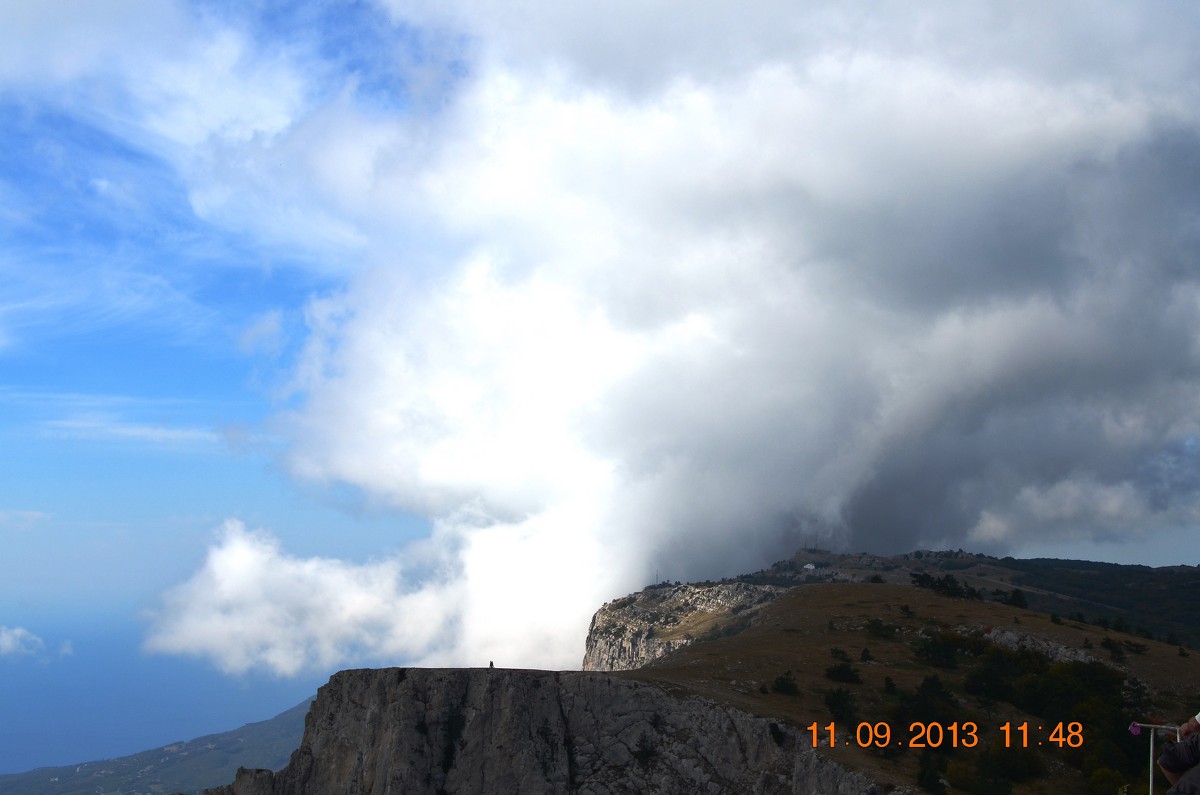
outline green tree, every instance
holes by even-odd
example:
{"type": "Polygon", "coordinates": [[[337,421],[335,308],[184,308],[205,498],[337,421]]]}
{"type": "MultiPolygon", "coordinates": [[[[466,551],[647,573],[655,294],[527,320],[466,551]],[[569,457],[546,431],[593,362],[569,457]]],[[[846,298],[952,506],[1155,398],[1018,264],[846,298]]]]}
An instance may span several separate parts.
{"type": "Polygon", "coordinates": [[[839,687],[833,690],[827,691],[824,696],[824,702],[834,720],[840,723],[849,724],[854,722],[856,707],[854,695],[848,689],[839,687]]]}
{"type": "Polygon", "coordinates": [[[825,673],[826,677],[834,681],[848,683],[861,683],[862,680],[858,670],[852,666],[849,662],[840,662],[827,668],[825,673]]]}
{"type": "Polygon", "coordinates": [[[794,695],[799,693],[799,688],[793,673],[790,669],[775,678],[771,688],[774,692],[786,695],[794,695]]]}
{"type": "Polygon", "coordinates": [[[945,758],[939,755],[935,755],[927,749],[921,753],[918,765],[917,784],[923,789],[936,795],[942,795],[947,791],[942,781],[942,774],[945,769],[946,763],[945,758]]]}

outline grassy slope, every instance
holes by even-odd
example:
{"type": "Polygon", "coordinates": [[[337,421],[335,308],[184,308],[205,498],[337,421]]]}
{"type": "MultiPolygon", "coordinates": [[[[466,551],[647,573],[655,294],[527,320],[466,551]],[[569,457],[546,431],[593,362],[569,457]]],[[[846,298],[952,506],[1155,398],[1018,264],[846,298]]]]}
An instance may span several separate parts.
{"type": "Polygon", "coordinates": [[[1200,650],[1200,613],[1192,608],[1200,596],[1200,569],[1192,566],[1152,567],[1072,560],[999,558],[958,552],[918,552],[891,557],[862,554],[840,554],[817,550],[801,550],[789,561],[783,561],[766,570],[735,579],[792,584],[806,562],[841,572],[841,580],[882,576],[886,581],[909,584],[911,572],[925,572],[935,576],[951,574],[964,584],[987,591],[1024,589],[1030,607],[1045,613],[1055,612],[1065,617],[1082,613],[1091,624],[1099,621],[1124,622],[1129,630],[1145,630],[1161,641],[1173,635],[1177,642],[1200,650]]]}
{"type": "MultiPolygon", "coordinates": [[[[1195,657],[1181,658],[1176,647],[1069,621],[1053,624],[1049,616],[994,603],[942,597],[930,591],[898,584],[830,583],[795,587],[768,609],[760,622],[740,635],[688,646],[650,667],[616,675],[659,683],[675,692],[702,696],[755,714],[783,719],[803,728],[815,721],[823,726],[831,720],[823,695],[832,688],[845,687],[855,694],[858,720],[886,721],[898,697],[884,695],[884,677],[891,677],[901,691],[915,689],[926,676],[937,674],[979,726],[980,746],[999,741],[1002,722],[1030,720],[1033,725],[1047,722],[1004,703],[985,704],[964,692],[963,683],[969,660],[951,670],[931,667],[916,657],[914,646],[921,629],[992,626],[1035,634],[1073,648],[1083,648],[1086,638],[1094,645],[1088,652],[1102,660],[1109,656],[1099,645],[1105,636],[1146,644],[1143,654],[1128,654],[1120,666],[1150,686],[1146,707],[1156,715],[1130,715],[1128,719],[1178,721],[1200,703],[1195,657]],[[826,679],[825,670],[837,661],[830,652],[836,647],[847,652],[862,678],[862,684],[839,684],[826,679]],[[796,695],[760,692],[786,670],[792,670],[800,690],[796,695]],[[868,635],[867,622],[874,617],[899,628],[895,639],[886,640],[868,635]],[[860,662],[861,649],[868,648],[875,662],[860,662]]],[[[883,783],[912,785],[917,777],[917,754],[911,751],[890,759],[852,745],[831,750],[832,756],[883,783]]],[[[1086,792],[1085,778],[1052,752],[1043,755],[1052,775],[1015,787],[1014,792],[1086,792]]],[[[974,753],[962,749],[945,754],[948,762],[973,763],[974,753]]],[[[907,727],[891,726],[896,738],[907,736],[907,727]]],[[[850,735],[855,725],[838,726],[841,735],[850,735]]]]}

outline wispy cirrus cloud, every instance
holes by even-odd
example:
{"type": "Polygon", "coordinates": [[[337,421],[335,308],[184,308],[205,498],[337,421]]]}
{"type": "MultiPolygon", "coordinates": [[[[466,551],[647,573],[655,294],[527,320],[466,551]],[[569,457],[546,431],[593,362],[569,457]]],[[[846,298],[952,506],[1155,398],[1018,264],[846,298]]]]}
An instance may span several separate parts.
{"type": "Polygon", "coordinates": [[[33,390],[0,385],[0,404],[8,404],[22,420],[14,419],[14,423],[42,435],[60,439],[104,441],[122,441],[159,446],[186,447],[212,447],[221,444],[224,435],[219,429],[189,423],[185,418],[199,410],[212,408],[212,403],[188,398],[163,398],[115,394],[33,390]],[[172,418],[169,422],[145,420],[147,416],[172,418]]]}
{"type": "Polygon", "coordinates": [[[203,428],[156,425],[133,423],[112,416],[92,414],[43,421],[41,425],[45,432],[53,436],[80,439],[131,441],[165,445],[210,444],[220,441],[221,435],[215,431],[203,428]]]}
{"type": "Polygon", "coordinates": [[[35,510],[0,509],[0,529],[28,530],[50,519],[50,515],[46,512],[35,510]]]}
{"type": "Polygon", "coordinates": [[[238,347],[243,353],[252,354],[278,355],[282,349],[284,341],[283,316],[282,311],[278,309],[272,309],[261,314],[242,330],[238,338],[238,347]]]}
{"type": "MultiPolygon", "coordinates": [[[[342,244],[317,245],[319,205],[307,213],[264,203],[256,241],[246,238],[245,207],[231,205],[255,180],[247,153],[259,150],[274,158],[274,139],[299,123],[330,90],[303,47],[263,48],[242,20],[222,17],[218,10],[181,2],[149,3],[130,0],[116,3],[98,18],[89,4],[67,3],[74,10],[65,16],[61,7],[20,1],[5,8],[6,23],[0,31],[0,86],[6,88],[0,110],[6,142],[0,157],[0,230],[6,238],[0,270],[8,289],[0,300],[0,338],[10,349],[98,331],[141,329],[194,346],[229,333],[260,308],[231,306],[224,298],[245,272],[273,268],[301,271],[336,260],[325,256],[342,244]],[[280,218],[275,246],[264,240],[268,207],[280,218]],[[242,186],[208,174],[226,170],[244,179],[242,186]]],[[[349,240],[348,224],[333,217],[324,225],[349,240]]],[[[291,171],[282,156],[268,170],[291,171]]]]}

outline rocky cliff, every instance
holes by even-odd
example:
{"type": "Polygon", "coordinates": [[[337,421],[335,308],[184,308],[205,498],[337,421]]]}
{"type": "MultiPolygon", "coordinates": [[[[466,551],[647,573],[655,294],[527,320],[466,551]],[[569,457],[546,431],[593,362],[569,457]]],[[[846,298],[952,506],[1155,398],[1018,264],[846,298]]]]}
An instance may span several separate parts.
{"type": "Polygon", "coordinates": [[[733,634],[749,626],[765,606],[775,600],[785,589],[771,586],[731,582],[711,585],[676,585],[653,586],[605,604],[594,615],[589,628],[582,666],[584,671],[614,671],[640,668],[697,639],[733,634]]]}
{"type": "Polygon", "coordinates": [[[207,790],[204,795],[303,795],[445,793],[831,793],[862,795],[878,791],[868,779],[846,770],[809,747],[807,735],[788,726],[697,699],[675,697],[656,686],[599,673],[471,669],[384,669],[342,671],[321,688],[308,716],[302,744],[282,771],[240,770],[233,785],[207,790]]]}

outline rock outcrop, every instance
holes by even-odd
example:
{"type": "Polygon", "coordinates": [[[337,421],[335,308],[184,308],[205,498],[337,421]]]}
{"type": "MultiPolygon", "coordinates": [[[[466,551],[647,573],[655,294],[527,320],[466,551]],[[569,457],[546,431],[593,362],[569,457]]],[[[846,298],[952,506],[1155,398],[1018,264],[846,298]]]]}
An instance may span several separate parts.
{"type": "Polygon", "coordinates": [[[589,629],[582,666],[584,671],[616,671],[640,668],[699,638],[731,634],[748,627],[761,610],[787,589],[777,587],[731,582],[711,585],[674,585],[652,586],[640,592],[606,603],[594,614],[589,629]]]}
{"type": "Polygon", "coordinates": [[[808,746],[807,735],[788,726],[697,699],[675,697],[657,686],[598,673],[472,669],[384,669],[342,671],[321,688],[308,716],[302,744],[282,771],[240,770],[233,785],[207,790],[204,795],[271,795],[545,793],[831,793],[865,795],[878,791],[867,778],[846,770],[808,746]]]}
{"type": "Polygon", "coordinates": [[[1011,651],[1031,650],[1040,654],[1057,663],[1068,662],[1097,662],[1097,658],[1082,650],[1073,648],[1038,635],[999,628],[988,628],[983,634],[991,643],[1011,651]]]}

